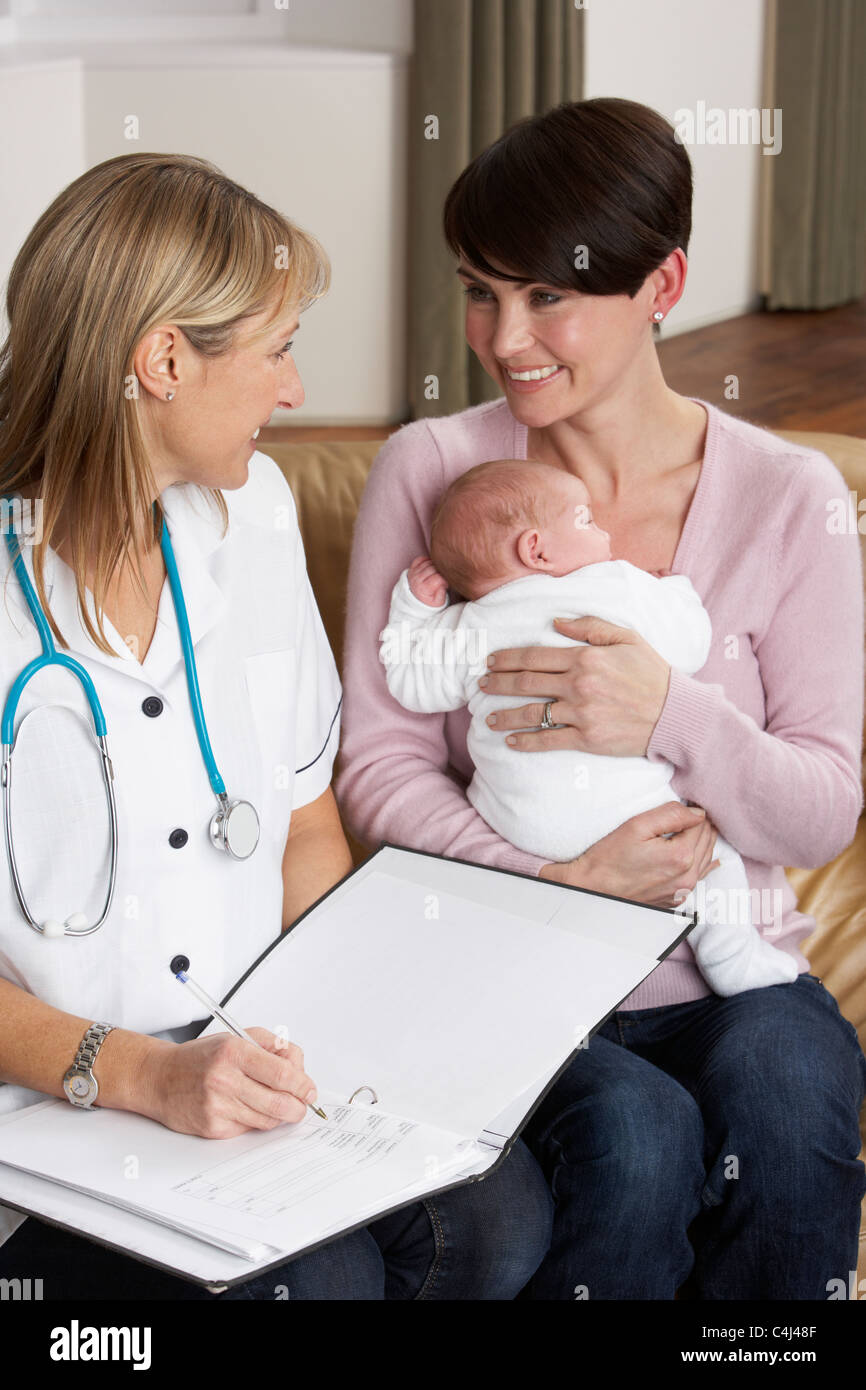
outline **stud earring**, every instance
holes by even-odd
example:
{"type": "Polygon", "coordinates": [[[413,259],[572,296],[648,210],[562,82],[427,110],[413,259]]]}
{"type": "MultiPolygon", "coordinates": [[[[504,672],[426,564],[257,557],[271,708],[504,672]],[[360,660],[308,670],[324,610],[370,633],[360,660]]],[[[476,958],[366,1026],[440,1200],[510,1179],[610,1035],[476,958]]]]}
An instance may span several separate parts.
{"type": "Polygon", "coordinates": [[[656,311],[653,315],[654,321],[659,321],[663,319],[664,315],[662,311],[656,311]]]}
{"type": "Polygon", "coordinates": [[[170,402],[174,398],[175,392],[168,392],[165,397],[166,401],[170,402]]]}

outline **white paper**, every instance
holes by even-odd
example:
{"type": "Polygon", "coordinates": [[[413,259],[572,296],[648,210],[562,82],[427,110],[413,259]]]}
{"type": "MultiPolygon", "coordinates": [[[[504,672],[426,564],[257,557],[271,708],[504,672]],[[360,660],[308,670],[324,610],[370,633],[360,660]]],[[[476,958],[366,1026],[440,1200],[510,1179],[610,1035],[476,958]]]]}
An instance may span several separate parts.
{"type": "Polygon", "coordinates": [[[309,1114],[299,1123],[216,1141],[177,1133],[139,1115],[111,1110],[78,1111],[58,1100],[7,1116],[0,1127],[0,1161],[91,1195],[99,1193],[139,1215],[147,1210],[210,1243],[234,1246],[234,1254],[246,1249],[251,1259],[265,1260],[268,1246],[290,1254],[397,1202],[402,1191],[430,1190],[467,1164],[478,1151],[472,1142],[385,1114],[379,1107],[345,1106],[324,1094],[319,1098],[329,1120],[309,1114]]]}
{"type": "MultiPolygon", "coordinates": [[[[518,1094],[562,1061],[594,1023],[637,986],[656,963],[654,958],[621,951],[615,945],[477,903],[467,903],[428,884],[404,882],[386,873],[370,873],[320,917],[311,915],[280,943],[227,1002],[228,1013],[243,1027],[264,1026],[291,1039],[303,1049],[305,1069],[318,1086],[348,1097],[360,1085],[372,1086],[385,1110],[472,1138],[518,1094]]],[[[582,894],[588,913],[597,900],[582,894]]]]}

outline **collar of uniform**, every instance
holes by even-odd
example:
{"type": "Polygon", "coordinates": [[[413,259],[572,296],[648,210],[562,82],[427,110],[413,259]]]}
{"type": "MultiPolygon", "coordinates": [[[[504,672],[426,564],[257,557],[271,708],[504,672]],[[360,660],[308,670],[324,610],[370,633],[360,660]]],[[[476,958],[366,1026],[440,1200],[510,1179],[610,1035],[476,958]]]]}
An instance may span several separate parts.
{"type": "MultiPolygon", "coordinates": [[[[139,663],[108,618],[104,618],[104,632],[116,654],[111,656],[100,650],[88,635],[81,620],[73,571],[50,547],[46,549],[45,578],[49,604],[71,654],[84,656],[93,661],[124,673],[152,687],[164,685],[184,657],[170,586],[166,577],[161,594],[156,627],[143,663],[139,663]]],[[[211,574],[208,558],[228,538],[221,535],[221,519],[214,503],[191,484],[176,484],[160,495],[180,578],[194,646],[222,618],[227,606],[226,597],[211,574]]],[[[86,593],[89,614],[95,624],[95,609],[89,589],[86,593]]],[[[18,593],[18,601],[30,617],[23,595],[18,593]]]]}

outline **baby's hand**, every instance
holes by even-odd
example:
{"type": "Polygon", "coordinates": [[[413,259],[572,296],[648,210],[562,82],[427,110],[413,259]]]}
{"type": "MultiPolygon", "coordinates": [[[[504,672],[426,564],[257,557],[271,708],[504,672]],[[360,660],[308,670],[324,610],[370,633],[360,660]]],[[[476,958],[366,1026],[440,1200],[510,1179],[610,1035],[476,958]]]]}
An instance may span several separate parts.
{"type": "Polygon", "coordinates": [[[420,556],[415,558],[408,568],[408,580],[411,591],[416,598],[431,607],[441,607],[445,601],[448,587],[447,582],[436,570],[431,559],[425,556],[420,556]]]}

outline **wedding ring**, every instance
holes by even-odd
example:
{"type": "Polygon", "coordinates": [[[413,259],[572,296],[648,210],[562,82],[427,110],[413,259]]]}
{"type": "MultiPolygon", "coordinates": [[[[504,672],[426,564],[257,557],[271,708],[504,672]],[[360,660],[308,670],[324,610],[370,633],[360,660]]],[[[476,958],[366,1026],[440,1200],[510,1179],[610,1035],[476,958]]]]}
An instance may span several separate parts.
{"type": "Polygon", "coordinates": [[[551,717],[551,712],[553,701],[547,701],[544,706],[543,716],[540,728],[549,729],[554,727],[554,722],[551,717]]]}

